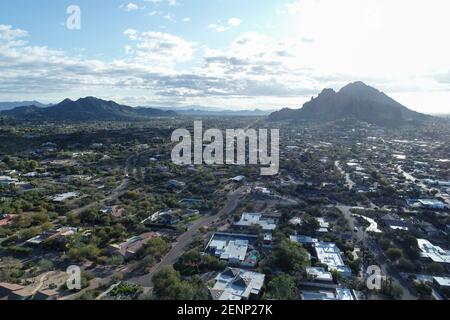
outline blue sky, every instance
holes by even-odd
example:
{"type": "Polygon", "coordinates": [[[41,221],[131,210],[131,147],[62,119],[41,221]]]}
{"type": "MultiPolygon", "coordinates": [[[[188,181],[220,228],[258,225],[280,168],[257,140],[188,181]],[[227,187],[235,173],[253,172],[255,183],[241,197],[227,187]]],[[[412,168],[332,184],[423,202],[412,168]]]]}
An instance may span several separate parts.
{"type": "Polygon", "coordinates": [[[241,32],[248,30],[264,30],[265,22],[272,20],[276,17],[276,9],[281,6],[279,0],[265,0],[263,6],[259,5],[262,1],[254,0],[226,0],[220,1],[208,0],[180,1],[173,5],[164,0],[154,3],[141,0],[132,2],[117,0],[78,0],[74,1],[56,0],[6,0],[0,2],[0,23],[30,31],[30,43],[36,45],[44,45],[69,51],[76,47],[86,49],[84,56],[94,58],[99,54],[109,59],[121,57],[124,53],[121,49],[127,44],[127,38],[121,34],[128,28],[139,30],[153,30],[175,34],[191,41],[208,44],[218,48],[222,48],[241,32]],[[66,8],[73,4],[77,5],[81,8],[82,18],[82,29],[76,32],[70,32],[64,27],[67,17],[66,8]],[[246,21],[237,29],[231,29],[227,32],[223,32],[219,38],[215,32],[206,32],[208,25],[222,20],[225,26],[227,19],[237,17],[246,21]],[[138,5],[139,9],[129,11],[120,7],[132,3],[138,5]],[[258,9],[258,14],[254,14],[254,9],[258,9]]]}
{"type": "Polygon", "coordinates": [[[338,89],[349,82],[362,80],[384,91],[415,110],[430,112],[450,112],[450,50],[447,38],[450,25],[446,16],[450,8],[446,0],[395,0],[196,0],[73,0],[1,0],[0,5],[0,87],[0,101],[37,99],[46,102],[56,102],[68,97],[73,99],[89,95],[112,99],[131,105],[199,105],[234,108],[258,108],[299,107],[325,87],[338,89]],[[65,12],[71,4],[81,9],[81,30],[68,30],[66,23],[69,15],[65,12]]]}

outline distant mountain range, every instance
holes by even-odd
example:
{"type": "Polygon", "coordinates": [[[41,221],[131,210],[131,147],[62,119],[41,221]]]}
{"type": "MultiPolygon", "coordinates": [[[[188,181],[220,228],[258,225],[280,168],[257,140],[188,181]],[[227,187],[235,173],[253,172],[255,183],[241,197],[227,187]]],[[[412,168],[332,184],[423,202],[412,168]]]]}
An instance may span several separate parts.
{"type": "Polygon", "coordinates": [[[161,107],[131,107],[93,97],[82,98],[75,101],[67,99],[55,105],[45,105],[36,101],[12,102],[6,102],[0,103],[0,115],[22,120],[57,121],[124,121],[143,120],[156,117],[199,116],[268,116],[269,121],[304,121],[327,122],[345,119],[357,120],[385,127],[395,127],[410,123],[417,124],[433,118],[430,116],[413,111],[402,105],[378,90],[361,82],[356,82],[343,87],[338,93],[331,89],[325,89],[315,98],[308,102],[300,109],[284,109],[273,112],[261,110],[247,110],[235,111],[223,109],[199,106],[175,107],[171,108],[161,107]]]}
{"type": "Polygon", "coordinates": [[[232,110],[223,108],[209,107],[193,105],[192,106],[176,107],[169,107],[171,108],[162,107],[159,109],[166,110],[172,110],[182,115],[193,116],[267,116],[276,110],[263,110],[259,109],[249,110],[232,110]]]}
{"type": "Polygon", "coordinates": [[[94,97],[87,97],[74,101],[67,99],[55,105],[43,108],[34,104],[15,108],[14,109],[0,112],[0,115],[12,117],[16,119],[25,120],[58,121],[121,121],[142,120],[147,118],[160,117],[173,117],[179,115],[175,112],[151,108],[135,108],[119,104],[113,101],[102,100],[94,97]]]}
{"type": "Polygon", "coordinates": [[[0,102],[0,111],[12,110],[12,109],[23,106],[29,106],[33,105],[37,107],[47,107],[52,105],[43,104],[37,101],[22,101],[20,102],[0,102]]]}
{"type": "Polygon", "coordinates": [[[195,105],[182,107],[131,107],[119,104],[112,101],[107,101],[93,97],[87,97],[74,101],[67,99],[55,105],[46,105],[36,101],[10,102],[4,102],[0,103],[0,115],[6,116],[21,120],[60,121],[84,121],[88,120],[105,121],[136,120],[155,117],[173,117],[181,115],[188,116],[267,116],[275,110],[231,110],[219,108],[199,106],[195,105]]]}
{"type": "Polygon", "coordinates": [[[409,123],[420,123],[433,117],[413,111],[402,105],[380,91],[361,82],[356,82],[343,87],[340,91],[336,92],[331,89],[324,89],[319,96],[304,104],[302,109],[285,109],[273,113],[269,116],[269,120],[274,121],[281,121],[286,120],[299,121],[303,120],[308,121],[328,122],[343,119],[353,119],[385,127],[391,127],[400,126],[409,123]]]}

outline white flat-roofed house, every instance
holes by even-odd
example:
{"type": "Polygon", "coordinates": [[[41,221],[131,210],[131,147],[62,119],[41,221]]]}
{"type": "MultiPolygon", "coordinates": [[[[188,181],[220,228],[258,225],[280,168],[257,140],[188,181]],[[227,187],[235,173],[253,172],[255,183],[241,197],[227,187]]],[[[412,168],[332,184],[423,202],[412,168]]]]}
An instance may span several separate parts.
{"type": "Polygon", "coordinates": [[[331,273],[326,271],[324,268],[320,267],[310,267],[305,269],[309,280],[320,282],[333,282],[333,277],[331,273]]]}
{"type": "Polygon", "coordinates": [[[444,290],[450,290],[450,277],[433,277],[433,282],[439,289],[444,290]]]}
{"type": "Polygon", "coordinates": [[[433,245],[432,243],[425,239],[417,239],[418,245],[418,247],[421,252],[421,256],[423,259],[430,260],[437,263],[450,264],[450,252],[449,250],[445,250],[438,246],[433,245]]]}
{"type": "Polygon", "coordinates": [[[58,194],[52,197],[52,201],[57,202],[63,202],[67,200],[73,199],[79,196],[80,195],[76,192],[66,192],[68,193],[58,194]]]}
{"type": "Polygon", "coordinates": [[[345,276],[351,276],[351,269],[345,265],[342,258],[340,249],[338,248],[336,244],[332,243],[323,242],[319,242],[314,245],[317,257],[320,263],[327,265],[329,271],[336,271],[345,276]]]}
{"type": "Polygon", "coordinates": [[[289,223],[292,225],[297,226],[301,226],[302,224],[302,219],[298,217],[295,217],[291,219],[290,218],[289,223]]]}
{"type": "Polygon", "coordinates": [[[214,287],[209,289],[211,295],[214,300],[229,300],[234,301],[243,300],[247,300],[258,297],[263,286],[264,285],[265,275],[263,274],[236,268],[226,268],[224,272],[220,273],[215,279],[215,283],[214,287]]]}
{"type": "Polygon", "coordinates": [[[265,234],[264,232],[264,236],[263,240],[265,245],[267,245],[271,244],[273,240],[273,236],[272,233],[268,232],[266,232],[265,234]]]}
{"type": "Polygon", "coordinates": [[[326,290],[318,291],[303,291],[301,295],[302,300],[308,301],[315,300],[340,300],[345,301],[356,300],[355,295],[352,291],[352,290],[345,288],[337,288],[333,291],[324,291],[326,290]]]}
{"type": "Polygon", "coordinates": [[[231,263],[241,263],[245,258],[248,248],[248,241],[244,240],[232,240],[228,241],[218,240],[213,240],[209,247],[215,251],[215,256],[223,260],[227,260],[231,263]]]}
{"type": "Polygon", "coordinates": [[[319,229],[317,231],[321,233],[328,233],[329,229],[329,223],[324,220],[326,219],[322,218],[318,218],[316,219],[319,224],[319,229]]]}
{"type": "Polygon", "coordinates": [[[277,228],[276,219],[270,218],[264,218],[261,213],[243,213],[241,218],[238,222],[233,225],[241,227],[260,226],[263,230],[264,231],[273,231],[277,228]]]}
{"type": "Polygon", "coordinates": [[[231,264],[252,267],[256,265],[258,257],[256,251],[252,249],[251,240],[256,241],[258,236],[226,234],[216,233],[212,237],[205,249],[221,260],[225,260],[231,264]]]}

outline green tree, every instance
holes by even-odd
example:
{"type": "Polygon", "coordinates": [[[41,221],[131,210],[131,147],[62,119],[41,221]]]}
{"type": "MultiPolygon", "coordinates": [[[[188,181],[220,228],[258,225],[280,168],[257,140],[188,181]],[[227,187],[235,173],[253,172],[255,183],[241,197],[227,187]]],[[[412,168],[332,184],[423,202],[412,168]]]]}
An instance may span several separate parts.
{"type": "Polygon", "coordinates": [[[168,243],[163,239],[159,237],[154,237],[147,242],[144,250],[146,254],[150,254],[154,256],[155,257],[160,258],[166,254],[170,249],[170,247],[168,243]]]}
{"type": "Polygon", "coordinates": [[[154,295],[157,299],[164,300],[192,300],[195,293],[193,287],[186,281],[182,281],[180,274],[171,267],[167,267],[155,274],[152,278],[154,286],[154,295]]]}
{"type": "Polygon", "coordinates": [[[396,261],[402,257],[403,255],[401,250],[397,248],[389,248],[386,252],[387,257],[391,260],[394,261],[396,261]]]}
{"type": "Polygon", "coordinates": [[[45,259],[43,259],[39,261],[39,268],[43,271],[49,271],[53,269],[53,262],[49,260],[45,259]]]}
{"type": "Polygon", "coordinates": [[[285,239],[277,244],[273,251],[273,257],[275,265],[285,272],[291,272],[302,271],[305,267],[309,265],[309,255],[307,251],[300,245],[294,242],[285,239]]]}
{"type": "Polygon", "coordinates": [[[415,285],[414,286],[421,299],[429,299],[431,298],[432,290],[430,286],[423,282],[418,282],[420,283],[415,283],[415,285]]]}
{"type": "Polygon", "coordinates": [[[269,282],[267,287],[268,289],[266,296],[267,299],[274,300],[294,300],[296,297],[296,285],[295,278],[287,274],[283,274],[274,278],[269,282]]]}
{"type": "Polygon", "coordinates": [[[381,291],[381,292],[390,298],[397,300],[401,298],[403,295],[403,290],[399,286],[395,285],[391,279],[389,279],[382,282],[381,291]]]}
{"type": "Polygon", "coordinates": [[[445,268],[441,265],[437,263],[431,263],[427,268],[428,272],[430,272],[432,274],[441,274],[445,272],[445,268]]]}
{"type": "Polygon", "coordinates": [[[189,276],[210,271],[224,270],[226,264],[222,261],[215,257],[208,255],[204,255],[197,250],[190,250],[182,255],[174,266],[175,270],[179,271],[183,275],[189,276]]]}

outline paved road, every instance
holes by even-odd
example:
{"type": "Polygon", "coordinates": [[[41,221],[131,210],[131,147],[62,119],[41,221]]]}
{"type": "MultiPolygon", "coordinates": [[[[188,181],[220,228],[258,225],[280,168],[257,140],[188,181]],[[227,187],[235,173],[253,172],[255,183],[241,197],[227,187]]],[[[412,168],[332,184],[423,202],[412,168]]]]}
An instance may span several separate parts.
{"type": "MultiPolygon", "coordinates": [[[[391,278],[394,284],[402,288],[403,292],[402,300],[417,300],[417,297],[411,292],[408,284],[406,281],[395,268],[387,264],[385,255],[381,248],[378,245],[364,230],[364,228],[358,228],[358,232],[354,232],[354,237],[357,242],[363,244],[375,257],[379,266],[382,270],[384,274],[391,278]]],[[[356,224],[356,219],[349,210],[353,207],[339,205],[337,207],[343,214],[349,223],[349,224],[353,231],[356,224]]]]}
{"type": "Polygon", "coordinates": [[[217,220],[232,213],[237,208],[240,199],[243,195],[246,189],[245,187],[241,187],[228,196],[225,206],[215,216],[208,216],[196,221],[187,231],[178,238],[176,244],[162,260],[159,264],[152,268],[148,274],[143,276],[129,279],[126,281],[133,283],[138,284],[144,287],[153,287],[152,280],[153,275],[161,270],[165,267],[173,265],[184,252],[186,252],[186,248],[191,244],[196,233],[203,227],[205,227],[211,224],[217,220]]]}
{"type": "Polygon", "coordinates": [[[94,207],[105,203],[106,202],[114,201],[118,199],[119,197],[123,195],[130,181],[129,177],[130,177],[131,173],[130,172],[130,168],[131,162],[135,156],[133,155],[128,158],[127,159],[125,165],[125,178],[111,193],[111,194],[100,201],[91,203],[79,208],[73,210],[68,213],[74,213],[79,214],[84,211],[85,211],[94,207]]]}
{"type": "MultiPolygon", "coordinates": [[[[417,297],[410,291],[410,287],[406,281],[395,268],[386,263],[386,258],[382,249],[378,245],[363,228],[358,228],[358,232],[354,232],[354,240],[361,243],[373,253],[384,274],[391,278],[394,284],[402,288],[403,292],[402,300],[417,300],[417,297]]],[[[342,205],[338,205],[337,208],[341,211],[348,222],[353,231],[356,225],[356,220],[350,211],[351,207],[342,205]]],[[[345,175],[348,186],[350,190],[355,184],[351,179],[348,173],[347,173],[339,166],[339,161],[335,161],[335,165],[342,174],[345,175]]],[[[409,180],[415,178],[402,171],[409,180]]],[[[376,206],[371,202],[369,206],[373,210],[376,206]]]]}
{"type": "MultiPolygon", "coordinates": [[[[402,288],[403,292],[402,300],[417,300],[417,297],[410,292],[409,286],[396,269],[386,263],[386,259],[384,253],[378,245],[366,232],[363,228],[358,228],[357,232],[354,232],[354,239],[359,243],[361,243],[373,253],[376,258],[378,263],[384,274],[388,276],[392,279],[394,284],[402,288]]],[[[349,223],[351,229],[354,230],[357,221],[350,211],[352,207],[341,205],[336,206],[343,214],[346,219],[349,223]]],[[[345,175],[347,184],[350,190],[356,184],[352,181],[348,173],[347,173],[339,166],[339,161],[335,161],[335,165],[342,174],[345,175]]],[[[376,207],[371,201],[370,208],[372,209],[376,207]]]]}
{"type": "Polygon", "coordinates": [[[349,189],[349,190],[353,190],[352,189],[355,184],[351,179],[350,176],[350,174],[345,172],[340,165],[340,163],[339,161],[335,161],[335,166],[341,174],[345,176],[346,183],[349,189]]]}
{"type": "Polygon", "coordinates": [[[121,184],[112,191],[111,194],[100,201],[91,203],[79,208],[73,210],[68,213],[74,213],[79,214],[82,212],[102,204],[106,202],[117,200],[124,193],[129,182],[129,179],[126,179],[121,182],[121,184]]]}
{"type": "Polygon", "coordinates": [[[132,175],[131,170],[131,163],[134,157],[134,155],[130,155],[126,160],[125,165],[125,175],[127,178],[131,176],[132,175]]]}

